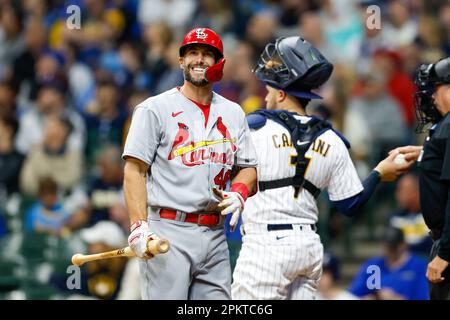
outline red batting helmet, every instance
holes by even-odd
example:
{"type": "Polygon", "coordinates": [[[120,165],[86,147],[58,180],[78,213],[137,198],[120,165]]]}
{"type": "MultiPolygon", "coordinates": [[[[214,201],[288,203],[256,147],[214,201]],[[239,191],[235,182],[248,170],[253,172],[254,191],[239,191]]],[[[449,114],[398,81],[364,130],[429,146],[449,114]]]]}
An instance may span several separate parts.
{"type": "Polygon", "coordinates": [[[223,45],[221,40],[217,33],[212,30],[208,28],[195,28],[186,34],[179,50],[180,57],[184,55],[185,52],[189,45],[194,44],[204,44],[212,47],[215,55],[216,61],[223,58],[223,45]]]}

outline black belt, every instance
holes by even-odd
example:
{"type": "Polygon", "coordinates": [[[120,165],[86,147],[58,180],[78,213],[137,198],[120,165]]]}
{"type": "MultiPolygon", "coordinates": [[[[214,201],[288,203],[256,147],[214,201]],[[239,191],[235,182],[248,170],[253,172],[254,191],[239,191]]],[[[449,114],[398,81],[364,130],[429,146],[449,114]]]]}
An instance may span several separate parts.
{"type": "MultiPolygon", "coordinates": [[[[268,224],[267,226],[267,230],[269,231],[288,230],[292,230],[293,228],[293,224],[268,224]]],[[[317,230],[317,228],[315,224],[310,224],[312,225],[309,225],[314,232],[318,231],[317,230]]],[[[304,226],[300,225],[300,229],[304,228],[302,227],[304,226]]]]}

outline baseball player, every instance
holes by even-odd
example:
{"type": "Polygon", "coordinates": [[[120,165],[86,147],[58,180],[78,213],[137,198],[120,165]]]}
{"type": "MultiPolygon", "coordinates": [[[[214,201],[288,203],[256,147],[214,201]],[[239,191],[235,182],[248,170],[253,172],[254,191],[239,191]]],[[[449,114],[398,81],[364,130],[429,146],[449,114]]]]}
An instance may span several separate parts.
{"type": "Polygon", "coordinates": [[[179,62],[184,74],[184,84],[146,100],[135,108],[123,155],[125,161],[124,192],[131,223],[131,233],[128,239],[131,248],[141,260],[140,267],[142,282],[141,290],[143,299],[230,299],[231,273],[228,248],[225,236],[224,218],[227,213],[232,215],[230,226],[234,229],[247,197],[253,189],[256,179],[256,154],[250,138],[249,129],[244,113],[239,105],[228,100],[212,91],[212,83],[220,80],[223,73],[224,58],[222,41],[214,31],[206,28],[196,28],[186,35],[179,51],[179,62]],[[149,260],[150,256],[146,251],[147,242],[158,237],[168,239],[172,245],[169,252],[149,260]]]}
{"type": "Polygon", "coordinates": [[[349,144],[343,136],[323,120],[305,115],[305,108],[309,101],[321,97],[311,91],[326,82],[331,75],[333,67],[317,49],[300,37],[280,38],[266,46],[255,71],[257,77],[266,83],[267,95],[265,99],[268,110],[261,110],[248,116],[252,139],[258,155],[258,180],[259,192],[248,200],[243,215],[243,243],[233,275],[232,294],[233,299],[314,299],[322,269],[323,247],[315,226],[318,219],[318,210],[316,200],[322,189],[327,189],[331,200],[343,214],[352,215],[367,201],[379,181],[391,181],[411,166],[414,161],[409,161],[402,165],[396,164],[393,160],[397,153],[393,153],[379,163],[362,184],[359,179],[348,152],[349,144]]]}

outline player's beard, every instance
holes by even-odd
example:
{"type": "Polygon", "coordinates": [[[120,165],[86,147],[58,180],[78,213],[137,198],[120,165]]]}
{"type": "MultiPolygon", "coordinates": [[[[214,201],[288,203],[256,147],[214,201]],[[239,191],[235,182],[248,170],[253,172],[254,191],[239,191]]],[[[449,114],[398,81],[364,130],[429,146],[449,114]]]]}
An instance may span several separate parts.
{"type": "Polygon", "coordinates": [[[203,87],[209,84],[209,83],[205,77],[205,76],[199,79],[195,79],[191,74],[191,66],[189,65],[190,66],[185,66],[183,69],[184,79],[189,82],[196,86],[201,87],[203,87]]]}

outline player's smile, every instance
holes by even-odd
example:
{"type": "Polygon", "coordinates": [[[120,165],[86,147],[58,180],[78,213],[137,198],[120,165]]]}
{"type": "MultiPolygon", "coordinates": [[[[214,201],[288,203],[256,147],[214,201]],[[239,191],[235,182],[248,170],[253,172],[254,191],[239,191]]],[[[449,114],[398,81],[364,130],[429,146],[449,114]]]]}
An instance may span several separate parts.
{"type": "Polygon", "coordinates": [[[206,65],[195,65],[197,66],[193,66],[189,67],[190,70],[192,75],[204,76],[205,71],[207,67],[206,65]]]}

